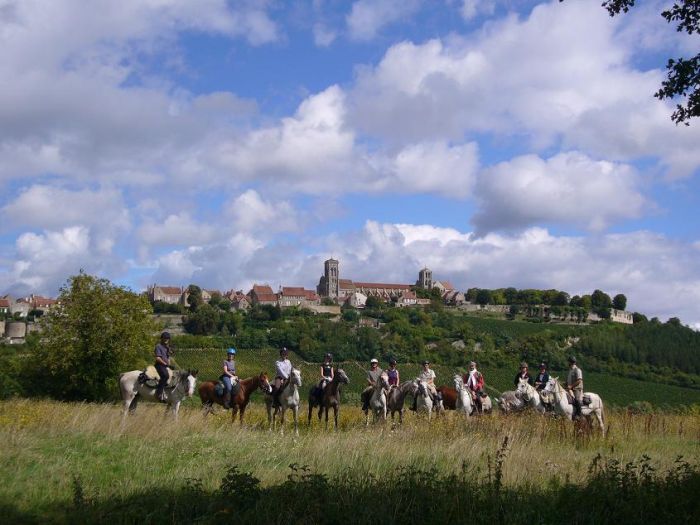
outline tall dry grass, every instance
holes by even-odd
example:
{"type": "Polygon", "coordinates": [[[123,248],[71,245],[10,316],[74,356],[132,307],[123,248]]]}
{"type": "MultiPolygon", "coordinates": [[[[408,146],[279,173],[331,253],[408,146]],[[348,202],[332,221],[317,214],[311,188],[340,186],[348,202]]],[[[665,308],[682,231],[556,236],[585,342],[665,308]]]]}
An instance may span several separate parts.
{"type": "Polygon", "coordinates": [[[293,437],[288,417],[286,435],[268,432],[266,416],[259,403],[248,408],[245,428],[231,422],[229,413],[221,410],[205,418],[197,407],[184,407],[177,422],[160,405],[142,404],[137,413],[122,420],[119,406],[106,404],[73,404],[50,401],[15,400],[0,402],[0,462],[6,483],[0,484],[0,501],[10,501],[21,508],[70,500],[73,493],[72,481],[77,477],[89,497],[122,497],[156,486],[172,488],[186,485],[188,479],[201,479],[204,490],[215,490],[228,466],[235,465],[260,477],[263,485],[277,484],[287,478],[290,464],[308,465],[312,470],[334,477],[350,471],[359,476],[381,477],[406,466],[448,474],[467,469],[475,479],[486,479],[497,451],[507,437],[508,446],[503,469],[503,486],[542,486],[555,482],[582,483],[594,458],[599,454],[625,463],[647,454],[658,468],[669,469],[680,454],[693,463],[700,459],[700,417],[676,415],[632,415],[625,412],[607,413],[608,437],[602,438],[598,432],[577,434],[571,422],[527,414],[505,417],[499,414],[466,420],[454,414],[428,421],[409,413],[403,426],[394,428],[391,424],[364,426],[364,418],[357,407],[342,407],[339,432],[326,432],[314,417],[310,428],[303,413],[300,437],[293,437]]]}

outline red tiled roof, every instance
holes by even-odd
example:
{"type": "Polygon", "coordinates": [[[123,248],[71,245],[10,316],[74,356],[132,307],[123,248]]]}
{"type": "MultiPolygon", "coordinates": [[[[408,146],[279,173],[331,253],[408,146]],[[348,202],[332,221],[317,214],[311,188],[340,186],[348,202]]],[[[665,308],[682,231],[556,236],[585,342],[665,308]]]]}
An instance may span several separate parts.
{"type": "Polygon", "coordinates": [[[353,281],[350,279],[339,279],[339,287],[342,289],[353,288],[354,286],[353,281]]]}
{"type": "Polygon", "coordinates": [[[315,292],[311,290],[304,290],[304,294],[306,299],[309,300],[318,300],[319,298],[318,294],[315,292]]]}
{"type": "Polygon", "coordinates": [[[355,286],[358,288],[364,288],[387,289],[395,289],[410,290],[411,285],[405,284],[396,284],[376,283],[372,283],[354,282],[355,286]]]}
{"type": "Polygon", "coordinates": [[[454,290],[454,286],[448,281],[441,281],[441,283],[446,290],[454,290]]]}
{"type": "Polygon", "coordinates": [[[407,291],[402,293],[401,297],[405,299],[416,299],[416,295],[415,292],[411,291],[407,291]]]}
{"type": "Polygon", "coordinates": [[[272,289],[269,285],[259,285],[255,284],[252,291],[257,295],[259,296],[262,294],[274,294],[273,290],[272,289]]]}
{"type": "Polygon", "coordinates": [[[298,296],[302,297],[305,296],[305,289],[302,287],[283,287],[282,290],[282,295],[285,296],[298,296]]]}
{"type": "Polygon", "coordinates": [[[278,299],[277,294],[272,293],[268,294],[266,293],[262,293],[264,294],[257,294],[256,297],[258,302],[276,302],[278,299]]]}
{"type": "Polygon", "coordinates": [[[10,307],[10,301],[7,299],[0,299],[0,307],[10,307]]]}

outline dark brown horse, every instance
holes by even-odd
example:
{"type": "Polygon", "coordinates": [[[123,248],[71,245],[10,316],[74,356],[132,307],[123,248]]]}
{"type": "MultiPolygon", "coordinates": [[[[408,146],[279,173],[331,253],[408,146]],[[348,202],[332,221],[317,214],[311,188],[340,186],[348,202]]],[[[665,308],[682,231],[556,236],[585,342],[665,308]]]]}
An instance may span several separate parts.
{"type": "Polygon", "coordinates": [[[443,408],[447,410],[456,410],[457,395],[457,391],[452,387],[443,385],[436,388],[436,389],[442,396],[443,408]]]}
{"type": "MultiPolygon", "coordinates": [[[[231,400],[231,404],[232,422],[235,422],[236,415],[240,410],[240,423],[242,426],[245,411],[252,394],[256,389],[260,389],[263,393],[267,393],[271,390],[267,373],[261,372],[260,375],[241,380],[239,384],[238,393],[231,400]]],[[[198,391],[201,400],[205,415],[212,411],[213,403],[223,405],[223,396],[217,396],[215,388],[217,381],[208,381],[201,384],[198,391]]]]}
{"type": "Polygon", "coordinates": [[[310,392],[308,402],[309,406],[308,417],[308,424],[311,424],[312,413],[314,406],[319,406],[318,419],[320,421],[325,410],[325,428],[328,429],[328,416],[329,408],[333,407],[334,413],[335,430],[338,430],[338,417],[340,402],[340,384],[349,384],[349,379],[344,371],[338,368],[335,372],[332,380],[325,385],[320,401],[314,394],[314,389],[310,392]]]}

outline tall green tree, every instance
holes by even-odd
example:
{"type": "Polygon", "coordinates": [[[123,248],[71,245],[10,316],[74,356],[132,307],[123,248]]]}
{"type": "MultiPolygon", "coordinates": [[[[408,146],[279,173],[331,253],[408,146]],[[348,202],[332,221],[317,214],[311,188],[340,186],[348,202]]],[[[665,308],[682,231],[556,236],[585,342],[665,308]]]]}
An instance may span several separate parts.
{"type": "Polygon", "coordinates": [[[104,400],[112,397],[116,394],[119,373],[141,367],[151,354],[156,327],[151,317],[152,310],[148,299],[125,288],[116,286],[107,280],[88,275],[82,272],[77,275],[70,277],[60,292],[59,299],[61,307],[49,311],[42,319],[44,337],[30,366],[37,368],[41,390],[59,399],[74,400],[104,400]]]}
{"type": "Polygon", "coordinates": [[[200,306],[204,304],[201,288],[196,285],[192,284],[188,286],[187,294],[187,303],[189,307],[192,312],[196,312],[200,306]]]}
{"type": "Polygon", "coordinates": [[[625,295],[623,294],[618,294],[613,298],[612,303],[613,308],[617,309],[618,310],[625,310],[627,305],[627,299],[625,295]]]}

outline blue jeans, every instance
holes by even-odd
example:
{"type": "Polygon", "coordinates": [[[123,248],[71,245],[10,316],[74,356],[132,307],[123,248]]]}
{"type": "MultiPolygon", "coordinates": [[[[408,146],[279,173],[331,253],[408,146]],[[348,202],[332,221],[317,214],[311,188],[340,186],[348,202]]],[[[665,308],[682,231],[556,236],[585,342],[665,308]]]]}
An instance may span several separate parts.
{"type": "Polygon", "coordinates": [[[168,367],[159,363],[156,363],[155,366],[160,378],[156,391],[156,395],[159,396],[162,394],[164,389],[168,382],[169,374],[168,367]]]}
{"type": "Polygon", "coordinates": [[[227,393],[231,393],[232,391],[232,384],[231,377],[226,375],[224,375],[222,379],[227,393]]]}

